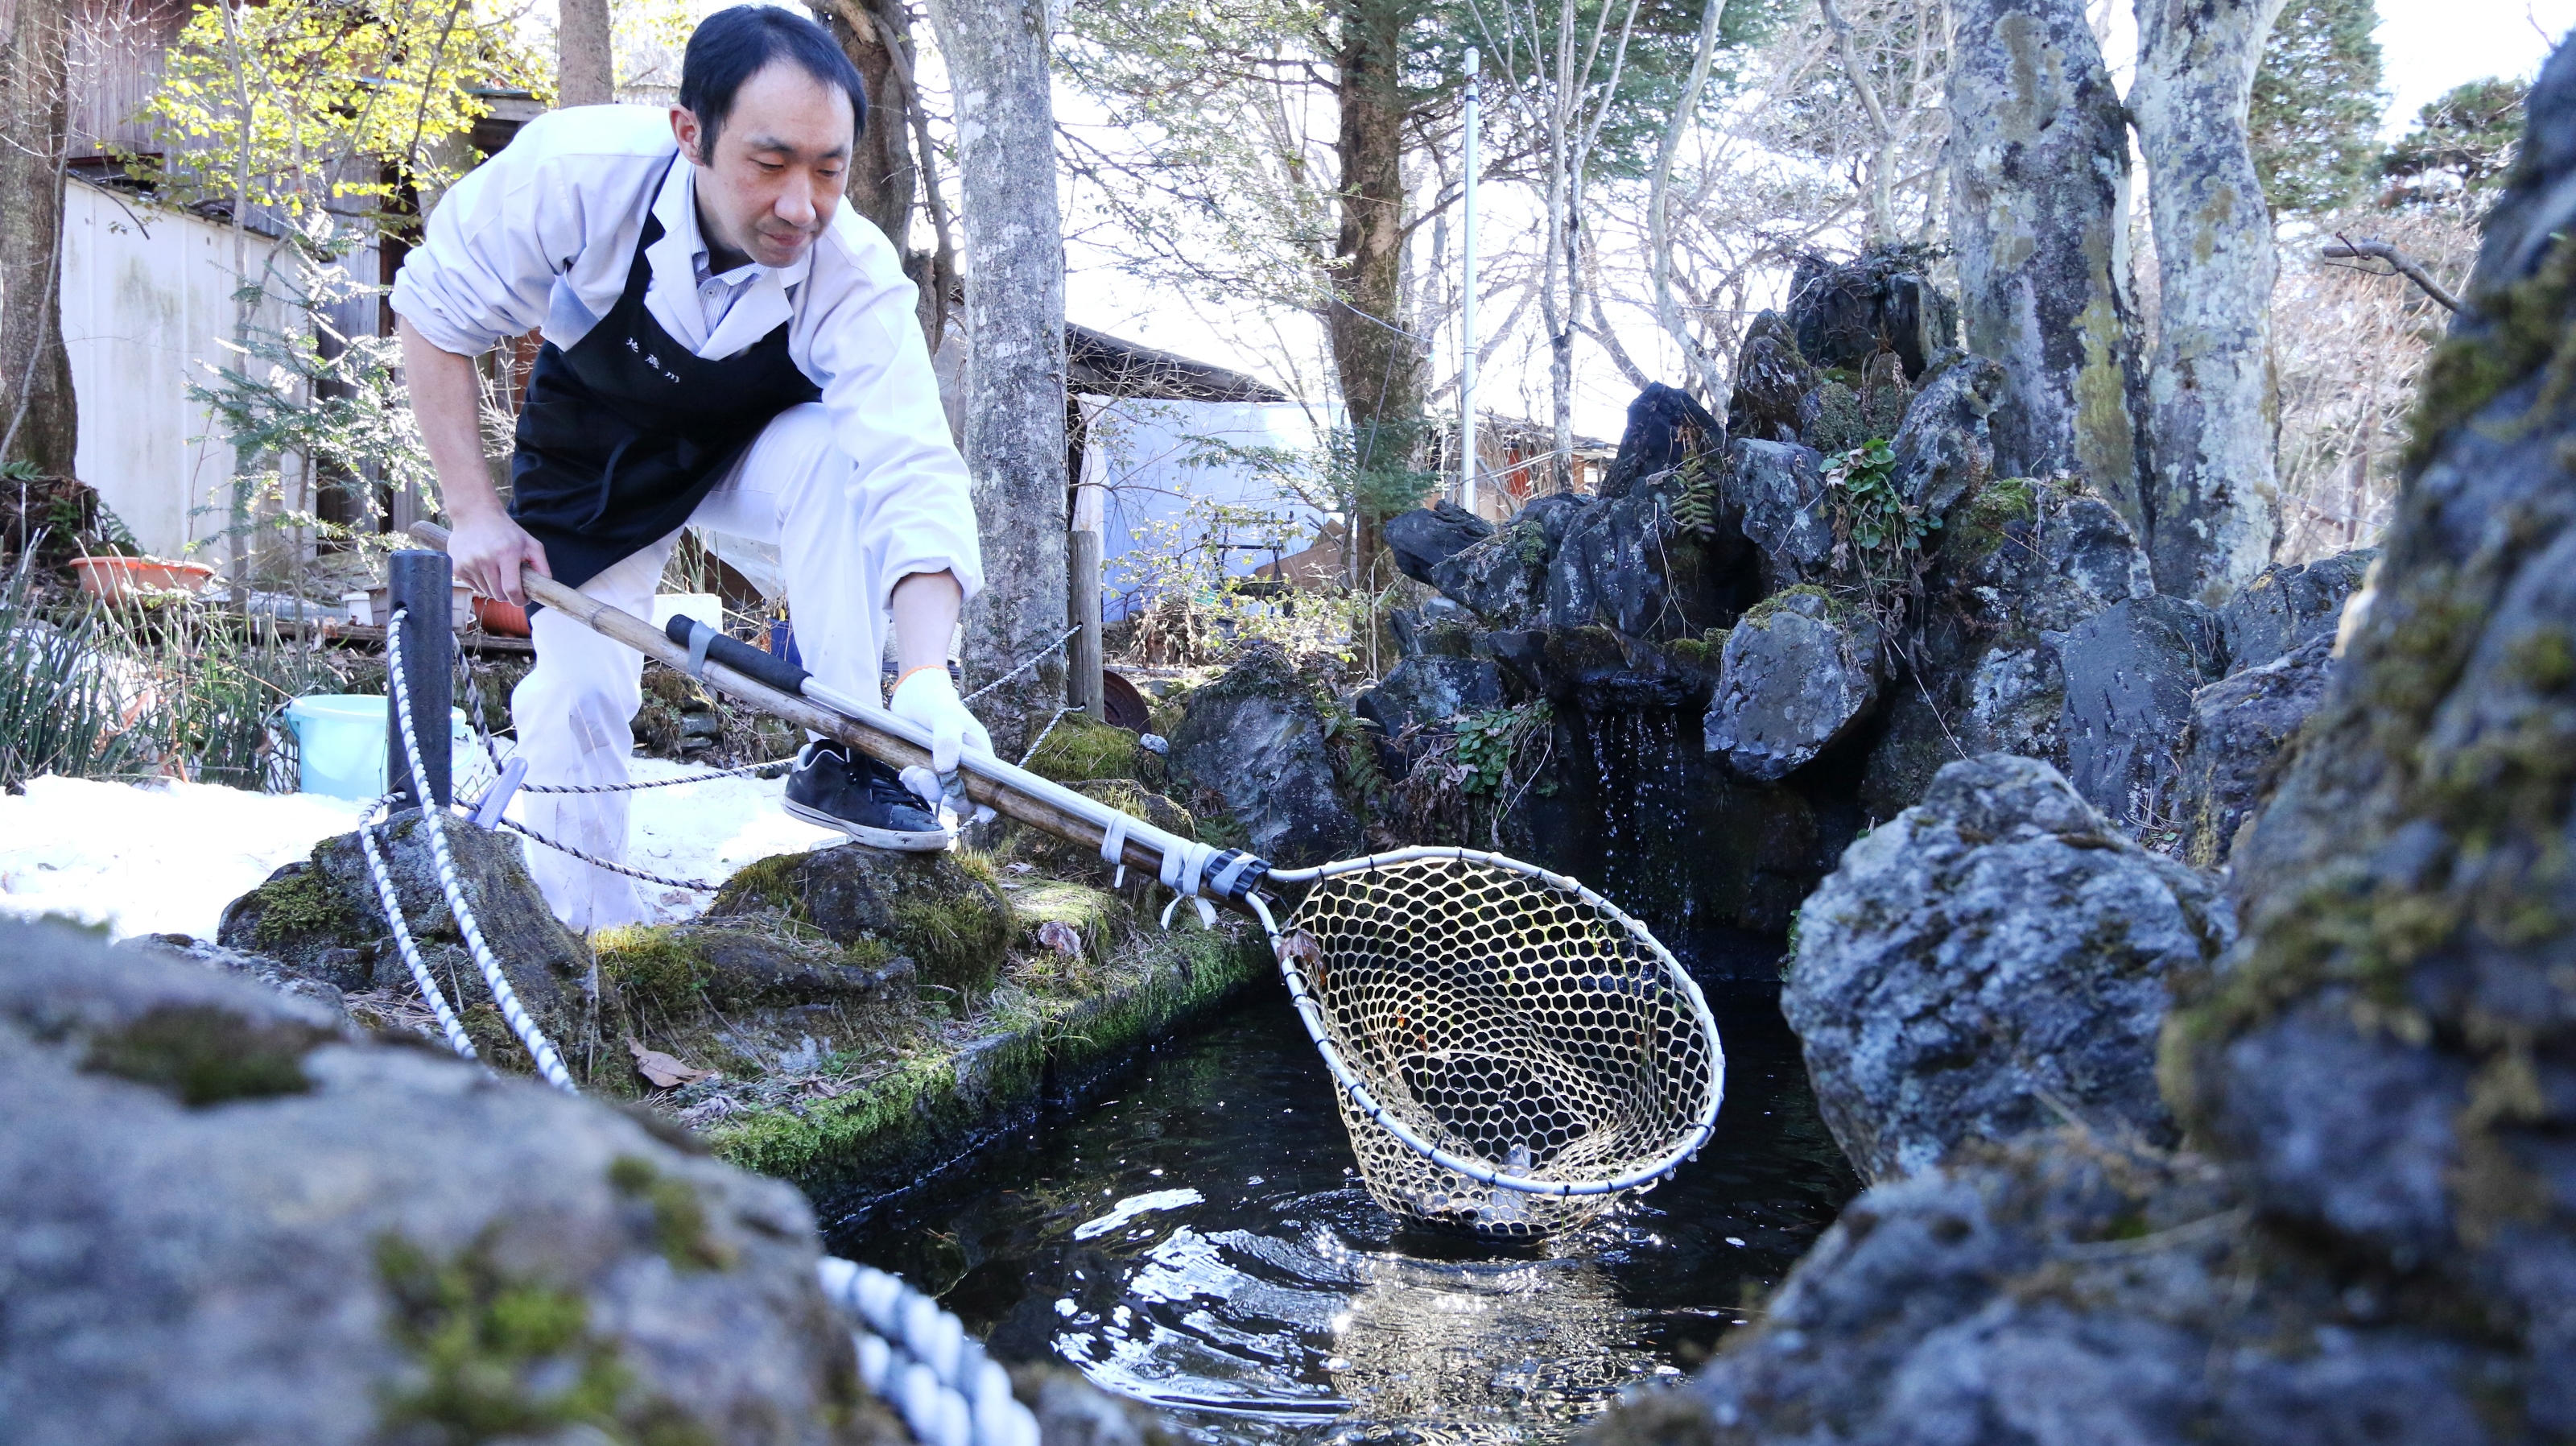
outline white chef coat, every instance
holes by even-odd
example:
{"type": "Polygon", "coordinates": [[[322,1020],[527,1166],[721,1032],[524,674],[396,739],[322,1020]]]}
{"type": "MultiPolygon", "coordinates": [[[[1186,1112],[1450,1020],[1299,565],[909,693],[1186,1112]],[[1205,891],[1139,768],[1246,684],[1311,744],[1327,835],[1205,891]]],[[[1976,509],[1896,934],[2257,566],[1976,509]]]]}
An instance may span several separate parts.
{"type": "Polygon", "coordinates": [[[796,264],[779,269],[753,264],[711,277],[694,201],[694,168],[678,155],[666,108],[606,104],[549,112],[528,123],[504,150],[465,176],[434,205],[422,244],[405,257],[390,303],[426,340],[445,351],[471,357],[535,328],[560,349],[572,348],[621,296],[647,215],[659,216],[665,233],[650,250],[646,308],[667,332],[710,361],[741,354],[785,320],[791,361],[820,388],[835,440],[853,462],[850,486],[874,494],[862,509],[877,532],[879,608],[904,575],[950,571],[970,598],[984,583],[967,471],[952,441],[916,315],[917,293],[883,234],[844,205],[796,264]]]}

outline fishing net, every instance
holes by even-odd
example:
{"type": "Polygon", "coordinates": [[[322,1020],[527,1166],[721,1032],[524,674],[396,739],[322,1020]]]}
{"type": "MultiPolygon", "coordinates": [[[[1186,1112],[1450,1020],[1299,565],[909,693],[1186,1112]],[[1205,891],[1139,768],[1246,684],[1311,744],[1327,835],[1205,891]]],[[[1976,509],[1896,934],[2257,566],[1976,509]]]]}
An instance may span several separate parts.
{"type": "Polygon", "coordinates": [[[1644,928],[1580,884],[1498,856],[1451,849],[1419,849],[1274,877],[1279,883],[1314,882],[1272,939],[1301,1015],[1341,1088],[1336,1094],[1369,1192],[1389,1212],[1433,1227],[1504,1237],[1551,1235],[1580,1224],[1666,1175],[1708,1138],[1722,1090],[1723,1057],[1713,1020],[1696,986],[1644,928]]]}

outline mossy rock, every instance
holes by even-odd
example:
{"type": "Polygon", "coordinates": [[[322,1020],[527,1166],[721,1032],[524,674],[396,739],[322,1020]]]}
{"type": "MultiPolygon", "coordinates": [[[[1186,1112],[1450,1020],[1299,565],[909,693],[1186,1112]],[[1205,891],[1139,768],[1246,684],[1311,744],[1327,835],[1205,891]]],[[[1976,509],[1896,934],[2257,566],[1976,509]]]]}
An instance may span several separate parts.
{"type": "MultiPolygon", "coordinates": [[[[1116,872],[1099,857],[1097,849],[1074,843],[1026,825],[1010,822],[1000,830],[995,854],[1012,862],[1026,862],[1047,876],[1098,886],[1110,886],[1116,872]]],[[[1185,839],[1200,839],[1198,825],[1191,813],[1173,800],[1131,779],[1105,778],[1071,782],[1067,786],[1078,793],[1121,810],[1164,831],[1185,839]]],[[[1128,871],[1129,885],[1140,884],[1142,871],[1128,871]]]]}
{"type": "Polygon", "coordinates": [[[1069,783],[1094,779],[1147,777],[1148,768],[1158,768],[1159,761],[1141,747],[1138,734],[1076,714],[1069,714],[1057,722],[1025,764],[1030,771],[1056,782],[1069,783]]]}
{"type": "MultiPolygon", "coordinates": [[[[321,841],[308,859],[291,863],[227,906],[217,932],[220,945],[276,960],[282,973],[353,990],[376,988],[409,992],[414,982],[394,943],[357,833],[321,841]]],[[[527,874],[518,839],[454,821],[444,827],[460,890],[518,998],[567,1060],[593,1057],[597,1024],[593,958],[586,944],[556,919],[527,874]]],[[[489,990],[465,943],[436,870],[421,813],[399,812],[375,831],[397,902],[419,951],[436,978],[454,983],[454,1003],[487,1061],[501,1069],[531,1073],[534,1063],[493,1006],[489,990]]]]}
{"type": "Polygon", "coordinates": [[[669,1018],[694,1018],[710,1006],[716,1010],[782,1008],[806,1004],[897,1005],[909,996],[915,965],[882,940],[868,937],[845,946],[774,917],[727,922],[623,927],[600,931],[593,941],[602,980],[626,1008],[669,1018]]]}
{"type": "MultiPolygon", "coordinates": [[[[1076,964],[1104,964],[1119,933],[1132,915],[1118,896],[1106,889],[1051,878],[1030,883],[1012,892],[1020,949],[1043,960],[1059,951],[1048,940],[1047,924],[1060,924],[1072,930],[1080,942],[1076,964]]],[[[1080,977],[1077,968],[1070,977],[1080,977]]]]}
{"type": "Polygon", "coordinates": [[[921,983],[975,994],[991,987],[1015,933],[1012,909],[989,859],[971,852],[908,853],[880,850],[854,844],[762,859],[737,872],[710,907],[709,922],[772,913],[813,928],[844,948],[874,941],[916,961],[921,983]]]}

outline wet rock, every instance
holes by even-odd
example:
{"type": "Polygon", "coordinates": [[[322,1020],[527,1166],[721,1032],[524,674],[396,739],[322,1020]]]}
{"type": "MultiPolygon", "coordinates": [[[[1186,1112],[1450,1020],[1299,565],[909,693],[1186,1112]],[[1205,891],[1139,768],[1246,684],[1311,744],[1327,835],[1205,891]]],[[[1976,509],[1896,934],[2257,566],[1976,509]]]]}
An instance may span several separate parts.
{"type": "Polygon", "coordinates": [[[1619,447],[1598,491],[1603,499],[1625,498],[1639,481],[1679,466],[1694,456],[1723,454],[1726,444],[1726,428],[1686,392],[1661,383],[1650,383],[1630,402],[1619,447]]]}
{"type": "Polygon", "coordinates": [[[1928,280],[1928,256],[1901,249],[1875,252],[1839,265],[1813,255],[1802,257],[1794,268],[1788,315],[1799,351],[1817,367],[1862,370],[1881,354],[1891,353],[1902,362],[1906,376],[1921,377],[1934,357],[1958,344],[1958,302],[1928,280]]]}
{"type": "Polygon", "coordinates": [[[1402,660],[1373,688],[1360,694],[1355,710],[1378,729],[1380,766],[1390,779],[1402,779],[1410,773],[1414,762],[1439,741],[1450,721],[1466,711],[1496,708],[1505,702],[1501,669],[1490,659],[1424,656],[1402,660]]]}
{"type": "Polygon", "coordinates": [[[2272,565],[2244,585],[2219,611],[2219,622],[2228,657],[2240,668],[2256,666],[2293,650],[2315,637],[2334,637],[2346,602],[2379,556],[2378,549],[2359,549],[2301,565],[2272,565]]]}
{"type": "Polygon", "coordinates": [[[1007,952],[1013,929],[1010,905],[987,862],[977,855],[960,852],[910,853],[852,844],[760,859],[737,872],[708,908],[711,921],[770,913],[818,929],[835,944],[846,947],[873,941],[916,962],[922,983],[971,992],[990,986],[1007,952]]]}
{"type": "Polygon", "coordinates": [[[1923,802],[1857,842],[1801,912],[1798,945],[1781,1002],[1800,1035],[1822,1112],[1853,1163],[1870,1180],[1928,1169],[1963,1140],[2002,1140],[2053,1124],[2061,1107],[2091,1126],[2168,1144],[2175,1134],[2154,1077],[2154,1053],[2173,975],[2206,969],[2234,936],[2228,904],[2201,874],[2126,841],[2046,763],[1996,753],[1943,768],[1923,802]]]}
{"type": "Polygon", "coordinates": [[[1915,396],[1893,441],[1895,460],[1890,482],[1908,503],[1935,517],[1946,513],[1963,498],[1983,486],[1993,474],[1995,452],[1988,421],[2005,392],[2003,368],[1987,358],[1957,354],[1924,382],[1915,396]]]}
{"type": "Polygon", "coordinates": [[[1453,502],[1443,498],[1429,508],[1407,510],[1386,520],[1381,533],[1401,573],[1427,585],[1438,586],[1434,575],[1437,568],[1463,550],[1493,536],[1494,526],[1453,502]]]}
{"type": "Polygon", "coordinates": [[[1779,592],[1798,583],[1820,581],[1827,573],[1834,546],[1832,518],[1828,510],[1821,455],[1810,447],[1744,438],[1731,444],[1727,454],[1728,487],[1744,535],[1760,552],[1765,593],[1779,592]]]}
{"type": "Polygon", "coordinates": [[[1759,597],[1760,564],[1727,502],[1720,456],[1711,453],[1702,468],[1678,468],[1641,481],[1628,495],[1564,515],[1565,533],[1548,562],[1546,623],[1555,628],[1606,626],[1630,637],[1660,642],[1692,637],[1727,623],[1759,597]],[[1695,513],[1705,522],[1686,520],[1695,513]]]}
{"type": "Polygon", "coordinates": [[[2283,749],[2324,699],[2334,674],[2333,634],[2329,631],[2314,634],[2292,651],[2200,689],[2192,699],[2192,721],[2182,747],[2182,811],[2188,828],[2184,855],[2196,868],[2216,868],[2226,862],[2238,831],[2259,807],[2283,749]]]}
{"type": "Polygon", "coordinates": [[[1791,324],[1777,312],[1765,310],[1750,323],[1738,355],[1726,424],[1731,436],[1796,444],[1802,441],[1802,432],[1812,419],[1812,395],[1818,383],[1815,369],[1800,351],[1791,324]]]}
{"type": "Polygon", "coordinates": [[[1923,1446],[2009,1441],[2058,1446],[2081,1443],[2480,1442],[2504,1440],[2484,1403],[2512,1374],[2499,1356],[2334,1301],[2245,1299],[2229,1227],[2237,1217],[2224,1180],[2210,1167],[2070,1131],[1988,1153],[1970,1165],[1881,1184],[1857,1199],[1771,1299],[1761,1319],[1684,1388],[1624,1405],[1588,1432],[1590,1446],[1696,1443],[1919,1443],[1923,1446]]]}
{"type": "MultiPolygon", "coordinates": [[[[220,946],[273,958],[282,972],[351,993],[374,989],[409,995],[416,986],[394,942],[356,833],[323,840],[308,859],[283,866],[259,887],[227,904],[217,932],[220,946]]],[[[520,1002],[568,1061],[595,1054],[598,998],[593,960],[587,946],[553,915],[527,873],[517,837],[451,821],[445,834],[468,908],[520,1002]]],[[[420,812],[397,813],[375,832],[409,930],[435,977],[455,984],[452,1000],[484,1058],[502,1068],[533,1070],[532,1061],[497,1009],[439,882],[420,812]]]]}
{"type": "Polygon", "coordinates": [[[12,1226],[0,1237],[10,1328],[0,1336],[0,1384],[13,1441],[29,1443],[361,1442],[588,1436],[763,1443],[901,1441],[899,1428],[858,1386],[849,1336],[817,1289],[815,1224],[799,1192],[671,1145],[622,1112],[417,1048],[343,1043],[324,1012],[241,979],[104,947],[66,931],[0,922],[0,1189],[12,1226]]]}
{"type": "MultiPolygon", "coordinates": [[[[1169,763],[1175,775],[1243,826],[1249,850],[1281,867],[1303,867],[1354,854],[1362,842],[1359,820],[1338,793],[1317,701],[1279,648],[1267,643],[1254,646],[1220,678],[1190,694],[1184,719],[1172,736],[1169,763]]],[[[1191,797],[1192,813],[1203,816],[1211,810],[1191,797]]]]}
{"type": "Polygon", "coordinates": [[[1705,722],[1705,746],[1746,778],[1774,782],[1810,761],[1848,733],[1876,701],[1885,674],[1882,634],[1865,615],[1833,603],[1819,589],[1782,593],[1747,614],[1730,633],[1722,650],[1718,682],[1705,722]]]}
{"type": "Polygon", "coordinates": [[[1562,709],[1599,716],[1644,710],[1682,711],[1706,706],[1713,693],[1717,671],[1704,646],[1697,650],[1651,647],[1606,627],[1537,629],[1488,634],[1482,644],[1521,695],[1542,698],[1562,709]]]}
{"type": "Polygon", "coordinates": [[[2178,829],[2183,802],[2181,746],[2193,716],[2193,694],[2225,673],[2223,645],[2214,613],[2194,601],[2158,595],[2119,602],[2072,628],[2062,646],[2066,699],[2062,720],[2070,782],[2090,802],[2132,830],[2178,829]]]}

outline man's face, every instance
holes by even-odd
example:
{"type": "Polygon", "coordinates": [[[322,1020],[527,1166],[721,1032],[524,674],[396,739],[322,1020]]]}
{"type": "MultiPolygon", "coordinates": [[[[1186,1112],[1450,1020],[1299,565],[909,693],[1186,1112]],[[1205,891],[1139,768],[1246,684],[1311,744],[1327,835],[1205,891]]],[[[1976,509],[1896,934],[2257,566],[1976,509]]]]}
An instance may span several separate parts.
{"type": "Polygon", "coordinates": [[[704,130],[694,113],[675,106],[671,120],[683,155],[696,167],[700,221],[710,242],[770,267],[784,267],[800,258],[829,223],[840,200],[854,137],[854,115],[848,94],[782,59],[772,62],[743,82],[711,148],[703,146],[704,130]]]}

